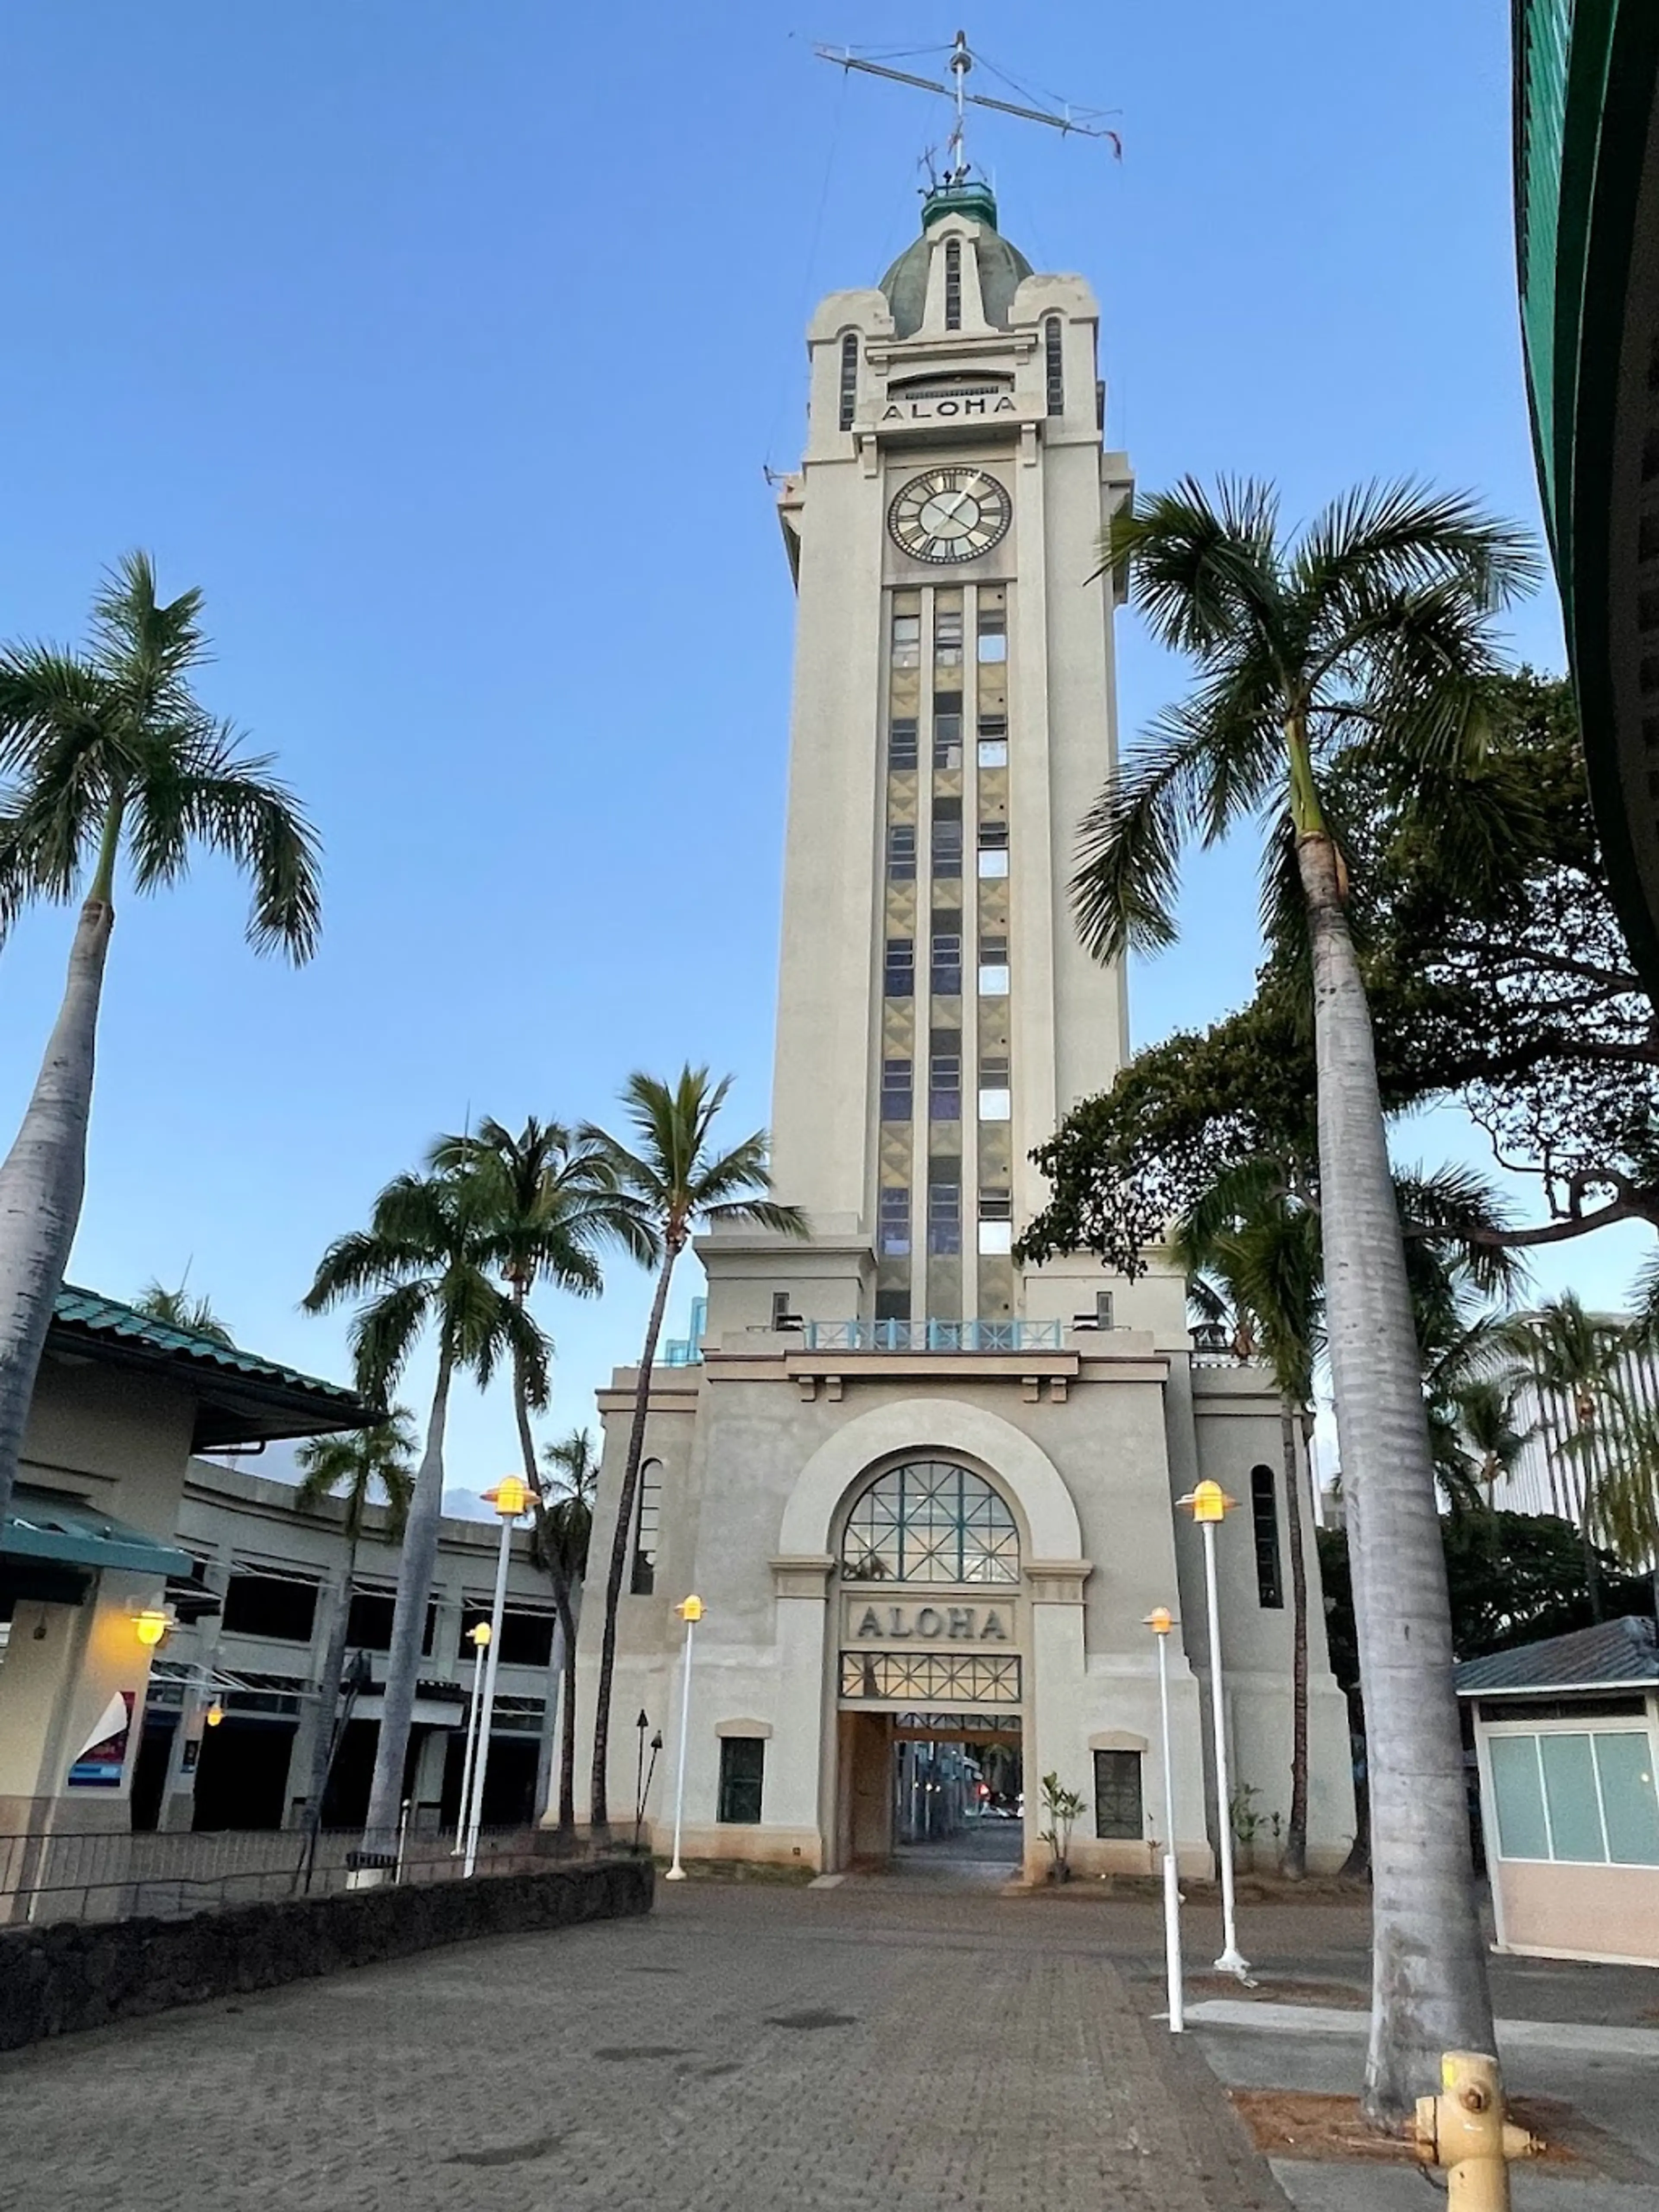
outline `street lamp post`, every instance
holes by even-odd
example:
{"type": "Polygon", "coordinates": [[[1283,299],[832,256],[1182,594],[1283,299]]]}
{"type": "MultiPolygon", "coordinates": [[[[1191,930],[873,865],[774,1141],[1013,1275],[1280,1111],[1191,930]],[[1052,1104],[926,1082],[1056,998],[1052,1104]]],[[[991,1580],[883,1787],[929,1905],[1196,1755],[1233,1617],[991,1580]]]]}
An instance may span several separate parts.
{"type": "Polygon", "coordinates": [[[1224,1927],[1224,1949],[1214,1963],[1218,1971],[1231,1972],[1243,1981],[1248,1979],[1249,1966],[1237,1946],[1231,1798],[1227,1764],[1222,1657],[1215,1547],[1215,1529],[1237,1503],[1218,1483],[1206,1479],[1177,1502],[1191,1510],[1203,1540],[1210,1663],[1212,1712],[1224,1927]]]}
{"type": "Polygon", "coordinates": [[[490,1736],[513,1527],[528,1507],[530,1489],[522,1477],[510,1474],[483,1495],[501,1520],[501,1534],[477,1736],[466,1824],[466,1844],[462,1878],[471,1878],[474,1873],[490,1744],[490,1736]]]}
{"type": "Polygon", "coordinates": [[[689,1741],[689,1719],[695,1628],[703,1613],[702,1600],[693,1593],[676,1608],[686,1626],[683,1669],[681,1723],[676,1780],[673,1856],[665,1878],[671,1881],[687,1879],[681,1860],[684,1787],[689,1741]]]}
{"type": "Polygon", "coordinates": [[[465,1848],[477,1738],[477,1729],[484,1655],[492,1640],[491,1623],[481,1620],[467,1633],[475,1652],[466,1731],[456,1840],[450,1856],[459,1856],[465,1848]]]}
{"type": "Polygon", "coordinates": [[[1175,1793],[1167,1665],[1167,1644],[1175,1620],[1167,1607],[1156,1607],[1144,1623],[1155,1632],[1158,1658],[1165,1848],[1163,1871],[1167,1996],[1170,2033],[1184,2033],[1184,1996],[1179,1921],[1180,1899],[1176,1850],[1175,1793]]]}

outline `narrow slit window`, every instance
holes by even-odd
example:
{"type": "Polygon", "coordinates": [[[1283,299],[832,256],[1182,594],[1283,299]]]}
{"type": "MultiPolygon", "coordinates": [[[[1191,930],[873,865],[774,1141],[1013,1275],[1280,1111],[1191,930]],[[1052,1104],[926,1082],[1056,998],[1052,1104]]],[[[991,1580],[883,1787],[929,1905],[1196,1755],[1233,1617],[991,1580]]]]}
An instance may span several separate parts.
{"type": "Polygon", "coordinates": [[[956,1030],[934,1030],[931,1040],[929,1069],[929,1117],[934,1121],[957,1121],[962,1116],[962,1080],[961,1033],[956,1030]]]}
{"type": "Polygon", "coordinates": [[[960,330],[962,305],[961,244],[959,240],[953,238],[945,241],[945,319],[946,330],[960,330]]]}
{"type": "Polygon", "coordinates": [[[932,863],[935,878],[957,878],[963,874],[963,833],[960,799],[935,799],[932,831],[932,863]]]}
{"type": "Polygon", "coordinates": [[[1006,821],[981,822],[978,833],[978,873],[982,879],[1006,877],[1008,873],[1008,826],[1006,821]]]}
{"type": "Polygon", "coordinates": [[[910,938],[889,938],[885,945],[884,989],[887,997],[908,997],[915,994],[915,943],[910,938]]]}
{"type": "Polygon", "coordinates": [[[635,1504],[635,1537],[630,1587],[632,1595],[650,1595],[654,1591],[659,1530],[662,1468],[659,1461],[647,1460],[641,1468],[635,1504]]]}
{"type": "Polygon", "coordinates": [[[910,1194],[908,1188],[882,1188],[878,1199],[878,1251],[881,1257],[897,1258],[908,1256],[911,1249],[910,1194]]]}
{"type": "Polygon", "coordinates": [[[1061,321],[1058,316],[1051,316],[1046,321],[1044,332],[1046,410],[1049,416],[1061,416],[1064,410],[1063,343],[1061,321]]]}
{"type": "Polygon", "coordinates": [[[963,720],[963,700],[960,691],[935,690],[933,706],[933,765],[936,769],[957,769],[962,765],[963,720]]]}
{"type": "Polygon", "coordinates": [[[859,362],[859,340],[855,333],[847,333],[842,342],[840,381],[840,428],[844,431],[853,428],[856,408],[859,362]]]}
{"type": "Polygon", "coordinates": [[[931,983],[935,996],[957,996],[962,990],[962,937],[959,931],[936,930],[933,933],[931,945],[931,983]]]}
{"type": "Polygon", "coordinates": [[[931,1181],[927,1192],[928,1211],[927,1240],[930,1255],[958,1255],[962,1249],[961,1191],[958,1181],[931,1181]]]}
{"type": "Polygon", "coordinates": [[[884,1121],[904,1122],[911,1120],[913,1112],[913,1064],[909,1058],[887,1058],[883,1062],[881,1100],[881,1118],[884,1121]]]}
{"type": "Polygon", "coordinates": [[[1010,988],[1009,945],[1006,935],[982,935],[980,945],[978,988],[981,996],[1007,996],[1010,988]]]}
{"type": "Polygon", "coordinates": [[[1012,1106],[1009,1059],[1006,1054],[981,1055],[979,1075],[978,1115],[981,1121],[1007,1121],[1011,1117],[1012,1106]]]}
{"type": "Polygon", "coordinates": [[[1259,1464],[1251,1469],[1250,1488],[1259,1606],[1267,1609],[1279,1609],[1284,1605],[1276,1483],[1272,1468],[1259,1464]]]}
{"type": "Polygon", "coordinates": [[[919,723],[915,717],[894,718],[890,729],[889,766],[894,771],[915,771],[919,765],[919,723]]]}
{"type": "Polygon", "coordinates": [[[911,881],[915,878],[917,854],[916,829],[915,823],[896,823],[890,826],[887,835],[887,871],[890,881],[911,881]]]}

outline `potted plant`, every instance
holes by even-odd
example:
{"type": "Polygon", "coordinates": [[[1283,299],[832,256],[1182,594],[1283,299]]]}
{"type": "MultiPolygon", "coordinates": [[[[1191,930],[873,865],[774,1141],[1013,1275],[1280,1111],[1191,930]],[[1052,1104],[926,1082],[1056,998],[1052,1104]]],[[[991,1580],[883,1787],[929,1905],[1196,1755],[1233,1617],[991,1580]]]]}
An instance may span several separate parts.
{"type": "Polygon", "coordinates": [[[1061,1883],[1073,1878],[1068,1855],[1073,1828],[1085,1808],[1085,1800],[1077,1793],[1060,1788],[1056,1771],[1042,1778],[1042,1805],[1049,1824],[1040,1832],[1041,1839],[1048,1846],[1052,1857],[1047,1878],[1052,1882],[1061,1883]]]}

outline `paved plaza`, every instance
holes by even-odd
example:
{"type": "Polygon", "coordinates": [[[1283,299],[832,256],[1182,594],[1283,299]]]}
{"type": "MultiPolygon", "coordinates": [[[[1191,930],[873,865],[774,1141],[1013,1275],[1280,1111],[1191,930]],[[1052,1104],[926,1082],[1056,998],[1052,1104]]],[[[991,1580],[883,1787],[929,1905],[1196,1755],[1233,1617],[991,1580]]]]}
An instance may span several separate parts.
{"type": "Polygon", "coordinates": [[[1186,2096],[1148,2014],[1152,1991],[1129,1986],[1106,1954],[1097,1913],[998,1895],[994,1881],[955,1889],[903,1877],[817,1891],[757,1884],[664,1886],[651,1919],[486,1942],[47,2045],[0,2062],[1,2200],[46,2212],[101,2203],[136,2211],[421,2212],[454,2206],[473,2212],[1048,2212],[1067,2205],[1200,2212],[1273,2201],[1228,2162],[1235,2138],[1207,2133],[1212,2090],[1186,2096]]]}

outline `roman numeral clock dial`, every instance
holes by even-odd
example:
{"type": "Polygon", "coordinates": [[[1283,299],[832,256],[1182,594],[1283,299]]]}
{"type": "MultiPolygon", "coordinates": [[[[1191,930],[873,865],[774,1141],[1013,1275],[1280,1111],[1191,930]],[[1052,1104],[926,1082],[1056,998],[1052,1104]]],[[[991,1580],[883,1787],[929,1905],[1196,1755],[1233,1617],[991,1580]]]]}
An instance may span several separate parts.
{"type": "Polygon", "coordinates": [[[910,479],[895,495],[889,507],[888,529],[896,544],[914,557],[936,565],[976,559],[992,548],[1006,534],[1012,518],[1012,504],[1005,486],[981,469],[941,466],[910,479]]]}

